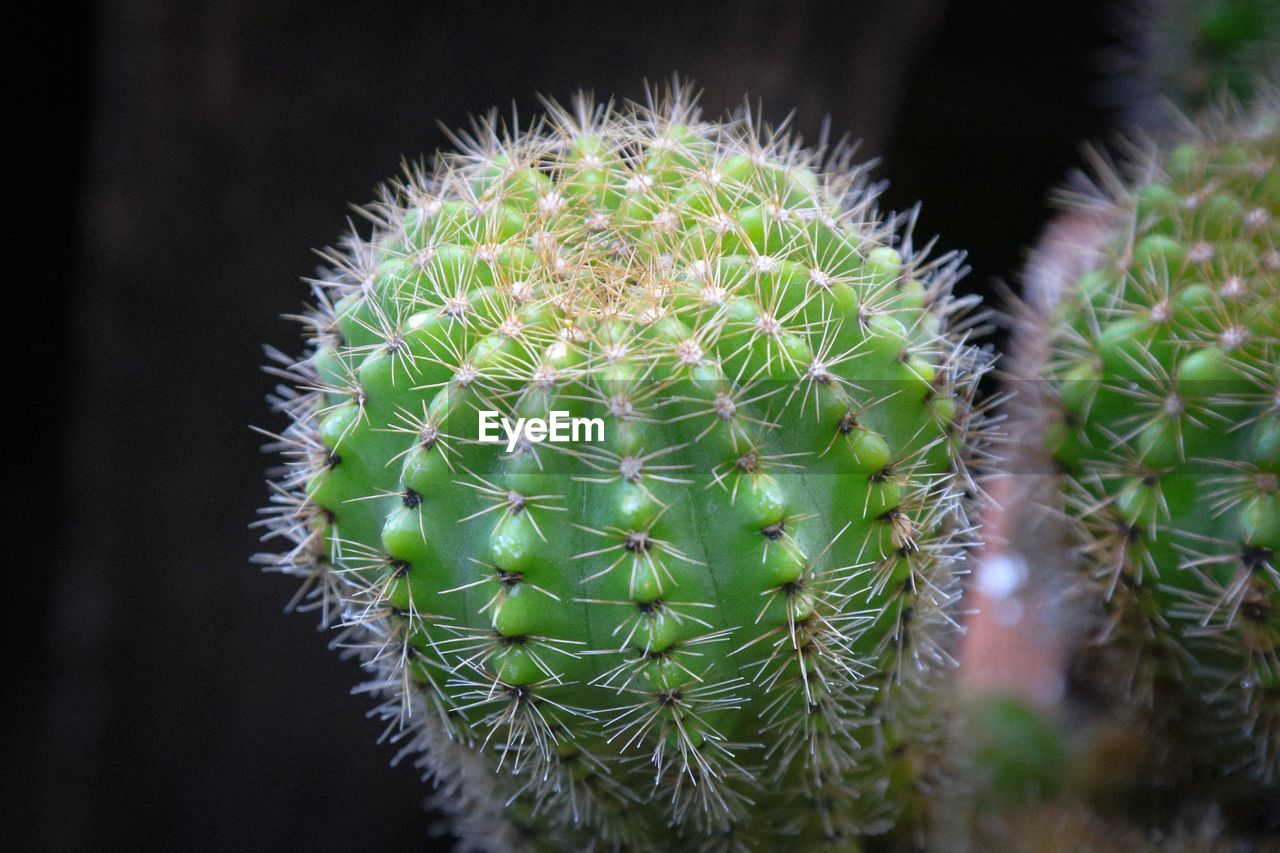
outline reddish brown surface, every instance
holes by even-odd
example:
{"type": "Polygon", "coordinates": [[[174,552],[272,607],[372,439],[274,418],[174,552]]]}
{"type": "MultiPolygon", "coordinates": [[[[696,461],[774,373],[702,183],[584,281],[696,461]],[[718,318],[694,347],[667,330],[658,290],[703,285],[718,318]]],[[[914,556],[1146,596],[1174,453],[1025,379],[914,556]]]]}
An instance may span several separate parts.
{"type": "Polygon", "coordinates": [[[1063,697],[1067,651],[1081,629],[1082,618],[1066,588],[1071,573],[1064,571],[1072,557],[1069,536],[1057,514],[1058,493],[1054,469],[1042,450],[1041,421],[1044,365],[1048,356],[1047,337],[1031,319],[1051,309],[1063,291],[1087,266],[1101,232],[1094,217],[1083,211],[1068,210],[1051,222],[1025,273],[1021,305],[1016,309],[1021,321],[1012,341],[1012,353],[1004,366],[1007,389],[1014,394],[1004,472],[986,485],[993,501],[982,516],[984,547],[975,562],[969,600],[972,612],[961,649],[962,683],[976,692],[1000,692],[1043,706],[1056,705],[1063,697]],[[1019,579],[1009,577],[1011,572],[1022,573],[1019,579]]]}

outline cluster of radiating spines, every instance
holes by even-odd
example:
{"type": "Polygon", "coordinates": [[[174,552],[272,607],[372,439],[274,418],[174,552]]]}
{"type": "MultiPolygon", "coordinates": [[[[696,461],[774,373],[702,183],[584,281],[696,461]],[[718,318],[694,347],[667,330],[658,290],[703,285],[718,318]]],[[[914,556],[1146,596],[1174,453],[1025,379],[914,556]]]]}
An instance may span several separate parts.
{"type": "Polygon", "coordinates": [[[1056,458],[1071,476],[1069,512],[1081,522],[1094,578],[1108,607],[1102,639],[1124,650],[1130,665],[1123,689],[1147,703],[1161,685],[1188,685],[1201,714],[1207,708],[1232,738],[1247,741],[1243,758],[1264,780],[1280,781],[1280,578],[1276,558],[1280,535],[1280,132],[1273,110],[1259,116],[1220,118],[1198,138],[1148,161],[1129,189],[1115,190],[1086,206],[1111,236],[1061,305],[1054,322],[1051,372],[1061,404],[1049,433],[1056,458]]]}
{"type": "Polygon", "coordinates": [[[521,133],[482,121],[429,171],[414,167],[371,208],[372,238],[351,237],[316,283],[309,354],[284,364],[279,406],[294,420],[279,442],[289,456],[269,526],[296,546],[273,563],[306,579],[304,599],[322,604],[327,621],[346,626],[395,704],[394,726],[429,713],[459,745],[488,755],[517,821],[540,834],[584,828],[606,840],[640,845],[679,833],[706,833],[709,846],[758,846],[769,832],[833,841],[884,827],[886,770],[910,726],[893,708],[919,702],[935,671],[947,665],[959,562],[972,533],[965,513],[985,418],[972,396],[987,359],[966,342],[965,302],[950,295],[959,259],[924,260],[893,222],[878,220],[871,190],[843,153],[826,161],[780,134],[764,134],[749,120],[710,124],[682,96],[619,111],[583,102],[521,133]],[[587,424],[567,444],[519,440],[513,448],[480,442],[480,411],[496,412],[509,421],[557,412],[602,422],[602,437],[587,424]]]}

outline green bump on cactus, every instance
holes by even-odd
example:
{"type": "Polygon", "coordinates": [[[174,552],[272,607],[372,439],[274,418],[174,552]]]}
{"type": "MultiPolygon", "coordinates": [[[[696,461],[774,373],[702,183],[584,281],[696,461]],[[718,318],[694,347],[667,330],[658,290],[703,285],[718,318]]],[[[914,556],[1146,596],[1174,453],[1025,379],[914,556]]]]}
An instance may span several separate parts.
{"type": "Polygon", "coordinates": [[[951,296],[960,258],[924,259],[899,221],[878,217],[872,191],[843,149],[826,158],[744,119],[709,123],[681,91],[616,110],[581,100],[519,132],[482,120],[430,169],[413,166],[368,209],[372,236],[349,238],[314,282],[307,355],[281,361],[277,405],[293,421],[277,442],[288,458],[266,524],[291,547],[265,561],[306,581],[301,596],[362,655],[390,729],[438,785],[464,839],[476,847],[579,849],[595,842],[637,848],[767,849],[786,841],[856,849],[858,835],[885,831],[928,774],[929,706],[949,664],[960,567],[971,538],[972,462],[983,456],[985,415],[973,396],[988,356],[967,343],[971,301],[951,296]],[[527,433],[511,446],[481,442],[480,411],[515,420],[561,411],[601,423],[602,433],[561,444],[527,433]]]}
{"type": "Polygon", "coordinates": [[[1280,781],[1280,524],[1280,124],[1274,98],[1247,116],[1238,110],[1213,117],[1195,138],[1142,161],[1127,188],[1098,194],[1083,208],[1096,234],[1087,266],[1047,319],[1056,405],[1047,432],[1056,459],[1069,475],[1068,513],[1080,523],[1089,569],[1107,614],[1099,639],[1129,666],[1115,682],[1131,697],[1200,730],[1198,743],[1214,745],[1215,773],[1247,768],[1266,784],[1280,781]]]}

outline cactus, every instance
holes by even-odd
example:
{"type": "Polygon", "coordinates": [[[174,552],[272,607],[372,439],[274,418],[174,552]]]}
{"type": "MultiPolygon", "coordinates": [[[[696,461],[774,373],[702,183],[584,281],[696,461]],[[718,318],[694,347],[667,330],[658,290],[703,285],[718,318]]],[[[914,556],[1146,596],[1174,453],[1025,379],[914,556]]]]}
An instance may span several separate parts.
{"type": "Polygon", "coordinates": [[[709,123],[680,87],[641,106],[547,105],[547,116],[524,131],[481,119],[430,167],[412,165],[365,210],[373,233],[348,237],[313,281],[314,307],[303,316],[309,346],[301,360],[272,353],[282,382],[274,401],[291,423],[272,443],[286,455],[264,523],[288,548],[261,560],[304,581],[295,603],[313,607],[366,668],[388,732],[438,785],[462,841],[476,848],[762,849],[793,842],[857,849],[857,836],[886,831],[926,782],[936,726],[935,695],[948,670],[960,566],[972,537],[973,464],[984,459],[984,406],[974,401],[988,355],[969,344],[972,300],[952,296],[960,257],[927,258],[911,244],[911,218],[878,217],[874,189],[843,147],[826,156],[744,117],[709,123]],[[482,440],[481,411],[514,423],[558,411],[582,420],[584,434],[556,444],[534,426],[495,445],[482,440]]]}
{"type": "Polygon", "coordinates": [[[1113,85],[1126,93],[1121,102],[1150,122],[1163,111],[1157,100],[1166,99],[1181,110],[1194,114],[1209,108],[1226,96],[1245,102],[1261,95],[1260,89],[1280,71],[1280,8],[1270,0],[1135,0],[1121,18],[1125,45],[1115,63],[1113,85]]]}
{"type": "Polygon", "coordinates": [[[1047,341],[1047,386],[1042,400],[1046,440],[1065,477],[1064,503],[1083,543],[1086,589],[1101,612],[1090,677],[1134,714],[1130,734],[1144,730],[1158,741],[1147,785],[1173,785],[1174,774],[1200,785],[1218,777],[1253,796],[1274,796],[1280,777],[1280,577],[1275,556],[1280,544],[1280,135],[1274,96],[1253,110],[1227,109],[1208,117],[1190,139],[1136,158],[1127,180],[1107,166],[1089,191],[1073,194],[1075,244],[1051,246],[1044,257],[1054,267],[1074,270],[1056,305],[1040,311],[1027,335],[1047,341]]]}

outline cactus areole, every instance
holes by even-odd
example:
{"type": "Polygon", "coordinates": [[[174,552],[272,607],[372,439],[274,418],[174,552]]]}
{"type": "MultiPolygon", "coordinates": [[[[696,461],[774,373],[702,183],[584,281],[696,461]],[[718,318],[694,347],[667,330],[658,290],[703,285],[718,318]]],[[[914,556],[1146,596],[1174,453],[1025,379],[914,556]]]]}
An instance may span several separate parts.
{"type": "Polygon", "coordinates": [[[680,91],[616,109],[579,101],[519,131],[481,120],[430,168],[412,166],[367,209],[373,233],[344,240],[314,281],[304,356],[278,359],[277,407],[292,420],[276,442],[286,457],[264,525],[287,548],[262,560],[305,581],[300,594],[362,659],[389,730],[436,783],[461,839],[478,848],[766,849],[789,842],[856,848],[858,835],[886,831],[924,782],[930,737],[923,713],[948,666],[960,567],[970,538],[971,463],[983,453],[975,386],[988,358],[966,342],[968,301],[951,296],[959,258],[926,259],[911,246],[910,218],[879,218],[871,189],[843,149],[825,156],[743,118],[709,123],[680,91]]]}

